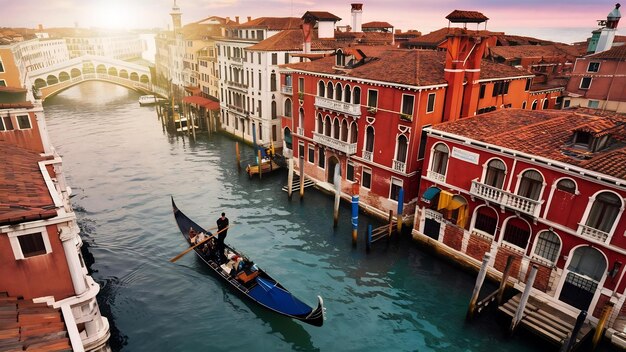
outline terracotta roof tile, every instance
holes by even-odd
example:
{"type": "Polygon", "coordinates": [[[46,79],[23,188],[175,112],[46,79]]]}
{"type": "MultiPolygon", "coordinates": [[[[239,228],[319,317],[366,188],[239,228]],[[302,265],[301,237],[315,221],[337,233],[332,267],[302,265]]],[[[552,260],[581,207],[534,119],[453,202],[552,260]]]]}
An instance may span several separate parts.
{"type": "Polygon", "coordinates": [[[451,133],[472,139],[541,157],[561,162],[622,179],[626,177],[626,115],[611,113],[597,113],[592,110],[546,110],[540,111],[513,109],[504,109],[470,118],[462,119],[458,121],[436,125],[433,129],[451,133]],[[594,153],[571,153],[572,149],[570,144],[574,131],[582,129],[589,130],[600,135],[610,132],[613,137],[613,143],[607,148],[594,153]]]}
{"type": "MultiPolygon", "coordinates": [[[[416,50],[394,49],[388,47],[364,46],[358,47],[366,56],[365,63],[361,65],[348,70],[335,70],[335,56],[327,57],[311,62],[291,64],[284,66],[309,72],[342,75],[349,77],[368,79],[377,81],[419,86],[425,86],[443,84],[447,83],[444,76],[445,52],[430,50],[416,50]]],[[[481,79],[489,79],[528,76],[532,76],[511,66],[494,63],[483,60],[481,67],[481,79]]]]}
{"type": "Polygon", "coordinates": [[[531,58],[564,57],[570,60],[572,60],[580,55],[579,51],[575,46],[560,44],[551,44],[547,45],[523,45],[490,47],[488,49],[492,56],[498,56],[508,60],[518,58],[531,58]]]}
{"type": "Polygon", "coordinates": [[[620,61],[626,61],[626,45],[621,45],[619,46],[615,46],[608,50],[598,53],[587,56],[587,58],[596,59],[616,59],[620,61]]]}
{"type": "Polygon", "coordinates": [[[302,17],[302,19],[309,18],[320,21],[320,20],[325,21],[341,21],[341,18],[331,13],[323,11],[307,11],[302,17]]]}
{"type": "Polygon", "coordinates": [[[524,45],[528,44],[533,45],[542,45],[554,43],[550,41],[529,37],[506,34],[503,32],[494,32],[486,30],[470,30],[454,27],[445,27],[423,35],[413,40],[408,41],[406,45],[410,45],[435,48],[445,41],[448,36],[455,34],[460,35],[466,35],[495,36],[497,37],[498,45],[504,46],[511,45],[524,45]]]}
{"type": "Polygon", "coordinates": [[[393,27],[394,26],[388,23],[389,22],[374,21],[373,22],[369,22],[362,24],[362,28],[364,29],[367,28],[384,29],[393,27]]]}
{"type": "MultiPolygon", "coordinates": [[[[335,32],[335,38],[318,38],[318,33],[316,29],[312,35],[311,49],[314,50],[326,51],[348,46],[353,44],[364,45],[384,45],[392,43],[393,38],[391,33],[366,32],[350,32],[346,33],[342,32],[335,32]]],[[[288,29],[280,32],[246,49],[248,50],[265,51],[301,51],[303,46],[304,37],[301,29],[288,29]]]]}
{"type": "Polygon", "coordinates": [[[12,223],[21,219],[48,218],[56,215],[55,206],[39,167],[38,162],[46,159],[39,154],[16,146],[10,143],[0,140],[0,150],[2,150],[3,161],[0,165],[0,224],[12,223]]]}
{"type": "Polygon", "coordinates": [[[265,28],[269,30],[274,30],[274,31],[300,28],[302,21],[300,18],[292,17],[260,17],[244,23],[240,24],[235,23],[227,25],[227,27],[232,28],[265,28]]]}
{"type": "Polygon", "coordinates": [[[476,22],[480,23],[490,19],[480,12],[476,11],[455,10],[449,14],[445,18],[452,22],[458,22],[467,23],[472,22],[472,23],[476,22]]]}

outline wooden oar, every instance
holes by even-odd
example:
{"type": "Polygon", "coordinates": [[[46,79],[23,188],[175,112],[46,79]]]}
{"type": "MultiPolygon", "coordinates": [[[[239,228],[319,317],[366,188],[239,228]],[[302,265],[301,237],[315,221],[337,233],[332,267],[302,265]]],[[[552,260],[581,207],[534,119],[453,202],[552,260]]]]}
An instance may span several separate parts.
{"type": "Polygon", "coordinates": [[[220,233],[225,230],[229,229],[230,226],[228,226],[223,229],[219,231],[215,234],[213,234],[209,236],[205,239],[191,247],[182,252],[178,255],[169,260],[171,261],[169,262],[175,262],[189,252],[200,245],[206,242],[210,239],[213,238],[220,233]]]}

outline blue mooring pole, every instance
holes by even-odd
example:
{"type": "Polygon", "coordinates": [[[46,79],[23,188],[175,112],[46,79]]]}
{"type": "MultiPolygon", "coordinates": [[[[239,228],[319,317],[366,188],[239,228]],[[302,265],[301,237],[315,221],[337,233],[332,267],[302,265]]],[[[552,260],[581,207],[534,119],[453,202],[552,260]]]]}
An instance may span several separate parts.
{"type": "Polygon", "coordinates": [[[352,196],[352,216],[351,220],[352,224],[352,244],[355,248],[356,246],[357,236],[358,222],[359,196],[360,195],[356,194],[352,196]]]}
{"type": "Polygon", "coordinates": [[[397,218],[397,228],[398,234],[400,234],[402,229],[403,221],[403,211],[404,193],[404,189],[400,188],[398,197],[397,218]]]}

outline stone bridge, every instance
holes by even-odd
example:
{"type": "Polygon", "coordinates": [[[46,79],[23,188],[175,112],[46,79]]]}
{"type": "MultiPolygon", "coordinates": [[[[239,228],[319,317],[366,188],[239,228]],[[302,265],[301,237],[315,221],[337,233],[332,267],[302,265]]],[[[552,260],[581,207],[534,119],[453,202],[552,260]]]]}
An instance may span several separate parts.
{"type": "Polygon", "coordinates": [[[154,88],[151,81],[151,76],[149,67],[131,63],[124,61],[101,56],[90,55],[86,55],[50,67],[30,72],[29,76],[34,87],[38,92],[38,96],[43,100],[81,82],[92,80],[97,80],[104,81],[116,84],[141,92],[154,92],[154,88]]]}

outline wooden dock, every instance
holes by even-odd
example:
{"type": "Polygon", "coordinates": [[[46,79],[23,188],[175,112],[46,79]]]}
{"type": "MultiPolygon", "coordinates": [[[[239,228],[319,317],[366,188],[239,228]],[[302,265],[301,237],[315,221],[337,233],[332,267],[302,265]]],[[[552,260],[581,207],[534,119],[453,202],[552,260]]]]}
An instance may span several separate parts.
{"type": "MultiPolygon", "coordinates": [[[[300,187],[300,177],[296,174],[294,173],[293,178],[294,176],[292,190],[297,191],[300,187]]],[[[307,188],[315,185],[315,184],[312,180],[305,177],[304,186],[304,188],[307,188]]],[[[288,191],[288,185],[282,186],[282,190],[286,192],[288,191]]]]}
{"type": "MultiPolygon", "coordinates": [[[[520,325],[544,338],[549,341],[562,346],[576,323],[576,318],[566,314],[553,307],[530,296],[523,315],[520,325]]],[[[499,311],[512,318],[514,318],[522,293],[516,295],[504,304],[497,308],[499,311]]],[[[574,349],[586,338],[593,329],[588,322],[585,322],[576,337],[576,341],[574,345],[574,349]]]]}

